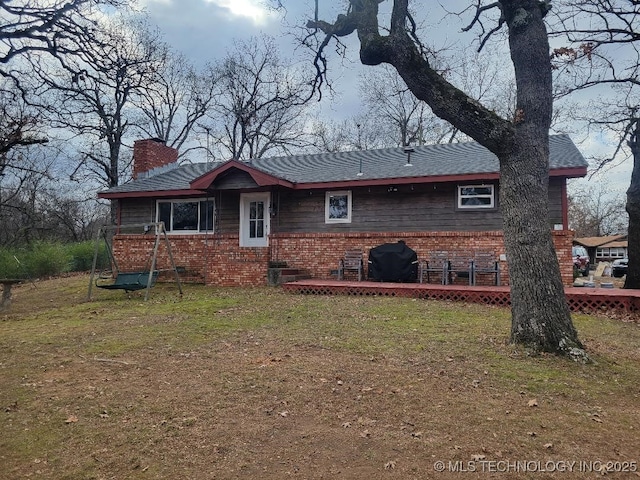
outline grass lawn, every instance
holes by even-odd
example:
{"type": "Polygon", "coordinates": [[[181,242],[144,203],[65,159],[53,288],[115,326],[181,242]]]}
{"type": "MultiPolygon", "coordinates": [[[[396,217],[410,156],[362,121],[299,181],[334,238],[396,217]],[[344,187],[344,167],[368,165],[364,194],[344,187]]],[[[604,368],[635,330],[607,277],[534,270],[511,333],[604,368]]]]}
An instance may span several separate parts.
{"type": "Polygon", "coordinates": [[[597,478],[601,473],[587,471],[610,467],[609,478],[636,478],[640,460],[640,329],[638,323],[581,315],[574,316],[576,327],[594,363],[586,366],[552,356],[532,356],[506,343],[510,327],[510,310],[457,303],[381,297],[296,296],[276,288],[222,289],[187,284],[181,299],[174,284],[158,284],[147,303],[142,292],[131,294],[98,290],[90,303],[85,301],[89,276],[76,276],[15,286],[11,311],[0,316],[0,478],[91,479],[300,479],[597,478]]]}

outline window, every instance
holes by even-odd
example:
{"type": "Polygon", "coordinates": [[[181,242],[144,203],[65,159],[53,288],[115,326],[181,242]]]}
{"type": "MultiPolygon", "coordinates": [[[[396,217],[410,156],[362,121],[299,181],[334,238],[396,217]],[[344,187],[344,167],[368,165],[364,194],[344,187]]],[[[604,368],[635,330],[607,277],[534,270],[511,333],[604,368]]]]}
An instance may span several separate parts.
{"type": "Polygon", "coordinates": [[[462,186],[458,186],[458,201],[457,205],[459,209],[469,209],[494,208],[495,204],[494,199],[494,185],[466,185],[462,186]]]}
{"type": "Polygon", "coordinates": [[[167,232],[182,233],[191,233],[208,231],[210,232],[214,230],[214,215],[215,213],[213,200],[200,199],[190,200],[157,201],[157,221],[163,221],[167,232]]]}
{"type": "Polygon", "coordinates": [[[608,258],[606,259],[615,258],[624,258],[627,256],[627,252],[626,248],[622,247],[613,247],[609,248],[605,247],[598,247],[596,251],[596,258],[608,258]]]}
{"type": "Polygon", "coordinates": [[[327,191],[325,199],[325,223],[351,223],[352,206],[351,191],[327,191]]]}

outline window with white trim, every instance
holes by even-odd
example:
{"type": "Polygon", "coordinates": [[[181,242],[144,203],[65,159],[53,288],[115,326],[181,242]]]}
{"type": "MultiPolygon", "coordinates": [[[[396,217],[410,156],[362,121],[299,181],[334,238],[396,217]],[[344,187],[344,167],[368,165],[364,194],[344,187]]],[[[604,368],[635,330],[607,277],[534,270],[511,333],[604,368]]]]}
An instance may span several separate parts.
{"type": "Polygon", "coordinates": [[[494,185],[486,185],[459,185],[457,192],[458,201],[456,206],[460,209],[480,209],[495,208],[495,192],[494,185]]]}
{"type": "Polygon", "coordinates": [[[325,223],[351,223],[352,205],[352,198],[351,191],[327,191],[325,198],[325,223]]]}
{"type": "Polygon", "coordinates": [[[214,218],[215,214],[214,201],[211,199],[186,199],[184,200],[157,200],[157,208],[156,221],[160,221],[164,222],[166,231],[174,233],[186,233],[213,232],[214,228],[214,218]]]}
{"type": "Polygon", "coordinates": [[[598,247],[596,251],[596,258],[625,258],[627,255],[627,249],[623,247],[598,247]]]}

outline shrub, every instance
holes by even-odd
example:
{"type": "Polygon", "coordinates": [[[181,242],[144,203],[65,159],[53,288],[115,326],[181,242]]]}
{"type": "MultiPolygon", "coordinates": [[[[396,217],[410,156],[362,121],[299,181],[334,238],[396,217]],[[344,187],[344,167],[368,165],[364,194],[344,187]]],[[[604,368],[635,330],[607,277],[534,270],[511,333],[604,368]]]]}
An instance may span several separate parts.
{"type": "Polygon", "coordinates": [[[21,266],[16,259],[16,255],[17,251],[14,249],[2,249],[0,252],[0,278],[23,278],[27,275],[21,270],[25,270],[21,266]]]}
{"type": "MultiPolygon", "coordinates": [[[[86,241],[78,243],[69,244],[65,247],[72,259],[71,267],[71,271],[91,271],[95,251],[95,241],[86,241]]],[[[98,246],[97,268],[101,269],[109,265],[109,257],[107,252],[105,243],[101,242],[98,246]]]]}
{"type": "MultiPolygon", "coordinates": [[[[34,278],[59,275],[71,271],[87,271],[91,270],[95,249],[95,241],[86,241],[81,243],[65,244],[46,242],[38,242],[28,247],[19,249],[13,248],[0,248],[0,278],[34,278]]],[[[98,247],[97,269],[102,269],[109,265],[109,257],[103,241],[98,247]]]]}
{"type": "Polygon", "coordinates": [[[70,271],[72,262],[71,256],[62,244],[56,243],[36,242],[26,254],[24,262],[31,277],[37,277],[53,276],[70,271]]]}

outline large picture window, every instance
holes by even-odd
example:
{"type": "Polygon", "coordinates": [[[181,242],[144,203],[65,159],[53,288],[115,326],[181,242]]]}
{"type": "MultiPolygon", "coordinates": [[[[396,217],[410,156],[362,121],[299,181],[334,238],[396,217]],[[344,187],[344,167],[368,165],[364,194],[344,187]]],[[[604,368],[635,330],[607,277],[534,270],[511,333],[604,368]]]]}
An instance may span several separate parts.
{"type": "Polygon", "coordinates": [[[331,191],[326,192],[325,203],[325,223],[351,223],[352,203],[351,191],[331,191]]]}
{"type": "Polygon", "coordinates": [[[480,209],[495,208],[495,192],[494,185],[463,185],[458,187],[458,201],[457,205],[459,209],[480,209]]]}
{"type": "Polygon", "coordinates": [[[211,232],[214,230],[214,204],[213,200],[201,199],[191,199],[187,200],[157,201],[157,221],[163,221],[167,232],[182,233],[211,232]]]}

